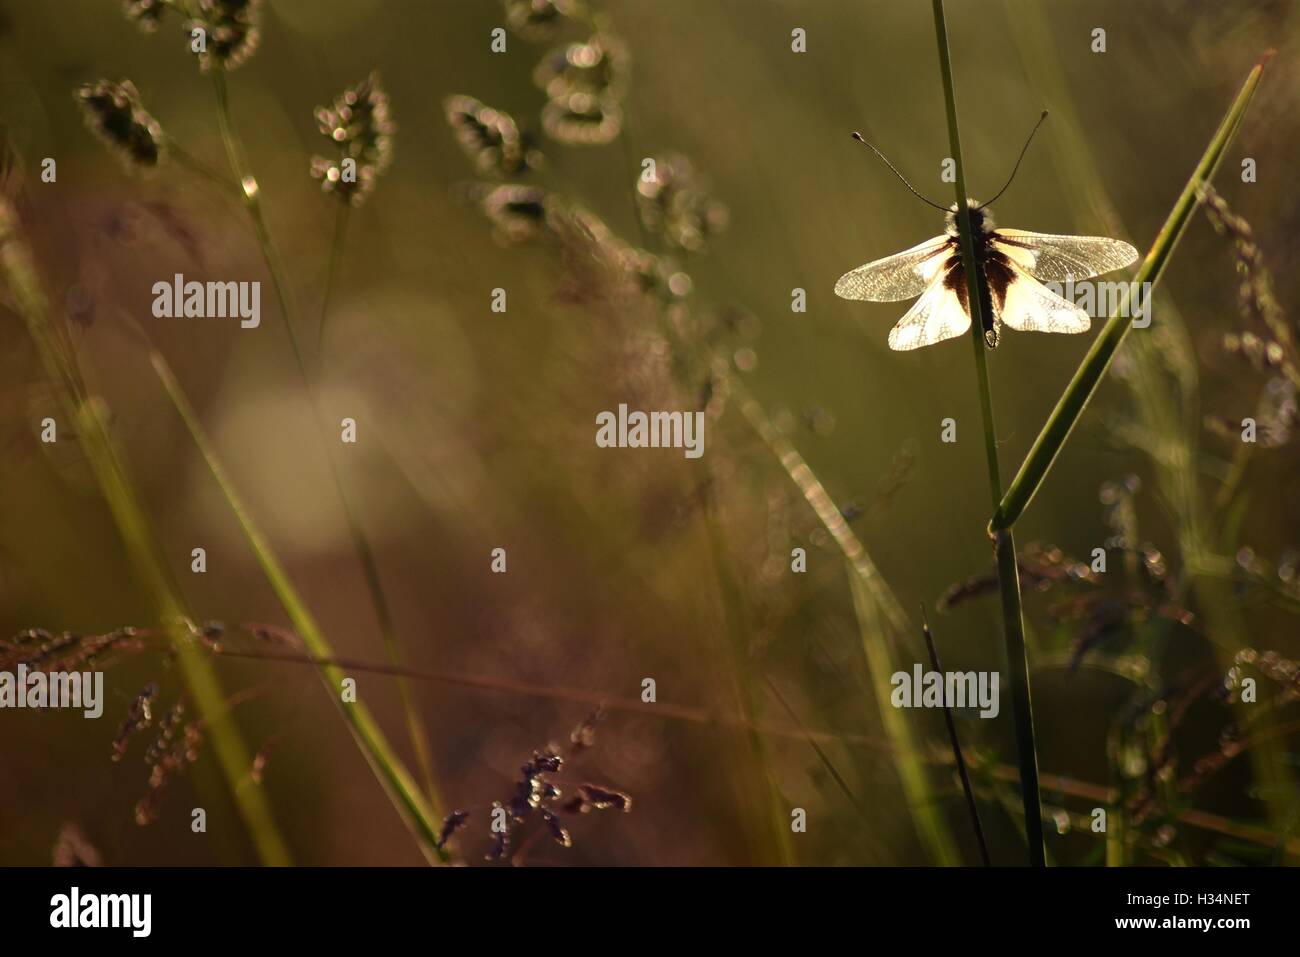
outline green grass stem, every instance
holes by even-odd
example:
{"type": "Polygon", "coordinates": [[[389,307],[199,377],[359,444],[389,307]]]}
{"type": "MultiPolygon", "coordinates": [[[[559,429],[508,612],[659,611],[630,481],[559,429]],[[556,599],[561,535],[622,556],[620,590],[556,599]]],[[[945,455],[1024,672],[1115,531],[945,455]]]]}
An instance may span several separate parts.
{"type": "MultiPolygon", "coordinates": [[[[1015,541],[1009,528],[995,535],[995,552],[1002,609],[1006,661],[1016,735],[1020,781],[1030,862],[1033,866],[1045,866],[1037,760],[1015,541]]],[[[942,0],[932,1],[950,144],[955,167],[955,188],[959,233],[967,283],[971,328],[992,505],[996,508],[1002,494],[996,435],[986,357],[979,285],[961,149],[947,31],[942,0]]]]}
{"type": "MultiPolygon", "coordinates": [[[[951,707],[945,702],[943,708],[945,724],[959,777],[981,855],[982,864],[986,867],[991,866],[991,859],[972,784],[962,749],[951,707]]],[[[943,672],[935,641],[922,605],[921,611],[922,629],[933,670],[938,674],[943,672]]]]}
{"type": "MultiPolygon", "coordinates": [[[[774,425],[759,402],[737,377],[729,383],[734,401],[744,418],[775,458],[838,547],[846,563],[853,604],[870,676],[888,676],[898,669],[888,639],[891,634],[901,642],[914,628],[866,549],[817,476],[790,439],[774,425]]],[[[881,724],[893,750],[900,782],[915,829],[929,859],[939,865],[957,865],[961,860],[948,821],[934,802],[924,751],[905,715],[891,705],[883,686],[875,692],[881,724]]]]}
{"type": "Polygon", "coordinates": [[[262,788],[245,787],[252,759],[226,706],[225,695],[208,661],[195,647],[192,637],[194,618],[164,554],[109,425],[109,411],[103,399],[93,394],[67,335],[53,316],[17,213],[8,200],[0,196],[0,268],[38,352],[109,507],[138,576],[150,596],[160,623],[170,633],[186,686],[207,726],[222,774],[262,863],[282,867],[291,861],[262,788]]]}
{"type": "MultiPolygon", "coordinates": [[[[386,653],[392,664],[401,666],[405,661],[396,637],[391,608],[371,543],[348,492],[328,434],[316,386],[308,368],[297,332],[297,312],[283,263],[263,214],[259,187],[250,170],[233,118],[224,73],[218,69],[213,75],[220,132],[232,172],[240,184],[246,210],[251,221],[284,317],[284,324],[327,459],[386,653]]],[[[398,677],[396,684],[411,744],[429,801],[437,811],[441,803],[435,783],[428,737],[420,719],[414,691],[404,678],[398,677]]],[[[322,344],[328,306],[339,270],[349,216],[345,208],[337,214],[319,331],[322,344]]]]}
{"type": "MultiPolygon", "coordinates": [[[[1038,490],[1051,466],[1086,407],[1132,325],[1130,285],[1121,296],[1115,312],[1094,342],[1061,397],[1003,498],[996,506],[990,524],[990,530],[1009,529],[1023,512],[1038,490]]],[[[1270,52],[1253,67],[1174,205],[1132,282],[1140,290],[1146,282],[1154,288],[1200,201],[1199,191],[1202,185],[1210,183],[1245,114],[1258,86],[1270,52]]]]}
{"type": "Polygon", "coordinates": [[[447,863],[450,859],[447,853],[435,847],[440,825],[435,809],[429,805],[363,703],[342,701],[341,682],[348,675],[333,663],[334,652],[311,613],[292,584],[287,573],[235,490],[198,418],[164,357],[157,350],[151,350],[150,359],[157,374],[233,512],[264,574],[283,606],[296,632],[312,657],[321,661],[318,671],[329,695],[340,708],[369,764],[430,862],[447,863]]]}

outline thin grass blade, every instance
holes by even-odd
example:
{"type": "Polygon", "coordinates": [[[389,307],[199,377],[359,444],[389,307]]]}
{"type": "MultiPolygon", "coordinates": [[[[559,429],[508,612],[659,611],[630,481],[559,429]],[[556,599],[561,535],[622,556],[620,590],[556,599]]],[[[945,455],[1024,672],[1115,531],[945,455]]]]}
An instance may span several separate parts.
{"type": "Polygon", "coordinates": [[[224,779],[263,864],[285,866],[291,860],[262,789],[244,786],[252,759],[224,702],[225,696],[211,667],[194,646],[189,628],[194,619],[167,561],[109,426],[107,405],[91,393],[73,347],[53,317],[30,250],[23,235],[18,214],[7,198],[0,197],[0,275],[8,286],[51,380],[58,386],[58,394],[102,492],[139,578],[151,597],[158,619],[169,630],[186,685],[207,725],[224,779]]]}
{"type": "MultiPolygon", "coordinates": [[[[154,349],[149,356],[156,372],[232,510],[263,572],[308,651],[315,659],[334,659],[334,652],[314,618],[292,584],[287,573],[235,490],[193,409],[164,357],[154,349]]],[[[323,663],[317,668],[327,692],[340,708],[367,760],[430,863],[449,863],[450,855],[437,847],[439,824],[437,812],[428,803],[365,706],[359,702],[344,702],[340,693],[341,682],[346,676],[338,666],[323,663]]]]}
{"type": "Polygon", "coordinates": [[[995,511],[990,523],[990,531],[1010,528],[1022,513],[1041,485],[1048,471],[1091,398],[1132,324],[1131,288],[1142,289],[1145,283],[1155,284],[1159,279],[1200,200],[1200,188],[1211,181],[1247,110],[1259,84],[1264,68],[1271,56],[1270,51],[1253,67],[1198,164],[1182,191],[1132,282],[1122,295],[1116,310],[1092,345],[1035,442],[1016,476],[995,511]]]}

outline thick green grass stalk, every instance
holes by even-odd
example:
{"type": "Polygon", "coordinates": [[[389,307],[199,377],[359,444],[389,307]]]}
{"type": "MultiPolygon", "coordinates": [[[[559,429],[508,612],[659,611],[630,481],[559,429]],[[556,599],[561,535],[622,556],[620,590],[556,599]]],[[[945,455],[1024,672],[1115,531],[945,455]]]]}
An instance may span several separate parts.
{"type": "Polygon", "coordinates": [[[107,405],[91,392],[70,341],[52,315],[16,211],[6,198],[0,197],[0,268],[51,380],[112,514],[136,570],[153,603],[158,619],[171,635],[187,689],[207,725],[220,768],[261,860],[267,865],[289,865],[290,857],[261,788],[245,786],[251,765],[251,757],[227,708],[224,695],[210,664],[192,642],[193,617],[162,550],[110,428],[107,405]]]}
{"type": "MultiPolygon", "coordinates": [[[[252,224],[281,308],[285,327],[318,431],[324,444],[331,473],[371,602],[387,656],[392,664],[399,666],[405,662],[395,634],[390,605],[370,542],[349,495],[332,446],[327,439],[324,416],[313,380],[309,372],[297,332],[297,313],[282,261],[266,222],[261,203],[260,190],[250,170],[234,123],[224,73],[218,69],[213,75],[220,132],[232,172],[240,183],[244,207],[252,224]]],[[[396,683],[408,733],[428,798],[436,808],[440,803],[432,769],[431,752],[412,689],[405,678],[398,677],[396,683]]],[[[341,260],[348,215],[345,206],[337,215],[328,271],[324,310],[332,293],[341,260]]],[[[325,314],[323,310],[319,334],[323,337],[325,314]]]]}
{"type": "MultiPolygon", "coordinates": [[[[1115,312],[1094,342],[1033,445],[1030,452],[1000,503],[996,505],[990,524],[991,531],[1009,529],[1022,513],[1039,488],[1056,457],[1087,405],[1131,326],[1130,287],[1126,287],[1115,312]]],[[[1254,95],[1271,52],[1252,69],[1179,197],[1133,279],[1133,284],[1139,288],[1146,283],[1155,284],[1159,279],[1199,202],[1199,191],[1202,185],[1210,183],[1254,95]]]]}
{"type": "MultiPolygon", "coordinates": [[[[1030,862],[1036,866],[1045,866],[1037,760],[1015,541],[1009,527],[994,536],[1008,674],[1016,736],[1021,789],[1030,862]]],[[[996,509],[1002,494],[995,425],[985,351],[981,299],[960,142],[950,55],[942,0],[932,0],[950,143],[956,176],[956,203],[971,322],[971,337],[974,350],[992,506],[996,509]]]]}
{"type": "Polygon", "coordinates": [[[348,675],[332,662],[335,653],[312,615],[292,584],[285,570],[236,492],[187,398],[161,353],[151,349],[150,358],[156,372],[236,517],[255,557],[311,656],[322,661],[318,669],[327,692],[339,706],[369,764],[430,862],[447,863],[450,855],[436,847],[439,829],[438,812],[429,805],[363,703],[342,701],[341,682],[348,675]]]}

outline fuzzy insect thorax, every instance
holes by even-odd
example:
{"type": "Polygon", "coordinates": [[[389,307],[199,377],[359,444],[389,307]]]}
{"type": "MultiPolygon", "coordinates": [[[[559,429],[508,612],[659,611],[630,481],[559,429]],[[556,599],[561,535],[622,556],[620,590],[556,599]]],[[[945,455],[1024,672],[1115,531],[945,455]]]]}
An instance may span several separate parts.
{"type": "MultiPolygon", "coordinates": [[[[989,209],[980,209],[977,200],[968,198],[967,201],[973,232],[978,237],[991,233],[995,228],[993,218],[989,209]]],[[[959,236],[958,223],[958,205],[954,203],[946,213],[945,228],[947,235],[955,238],[959,236]]]]}

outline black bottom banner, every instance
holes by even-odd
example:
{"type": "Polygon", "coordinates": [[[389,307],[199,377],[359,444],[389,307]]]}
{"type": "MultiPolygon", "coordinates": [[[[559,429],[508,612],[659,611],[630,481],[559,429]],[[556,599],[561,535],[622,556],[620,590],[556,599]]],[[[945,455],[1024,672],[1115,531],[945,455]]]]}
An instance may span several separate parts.
{"type": "Polygon", "coordinates": [[[663,935],[663,943],[716,934],[732,943],[802,937],[837,927],[866,942],[878,934],[920,933],[925,943],[1005,940],[1049,944],[1101,936],[1179,939],[1194,934],[1226,942],[1240,934],[1283,933],[1294,926],[1295,879],[1286,869],[774,869],[610,870],[494,868],[412,869],[203,869],[187,870],[81,868],[0,870],[0,906],[6,941],[77,936],[78,943],[204,945],[259,943],[373,943],[389,935],[430,941],[448,931],[502,940],[625,939],[629,927],[663,935]]]}

